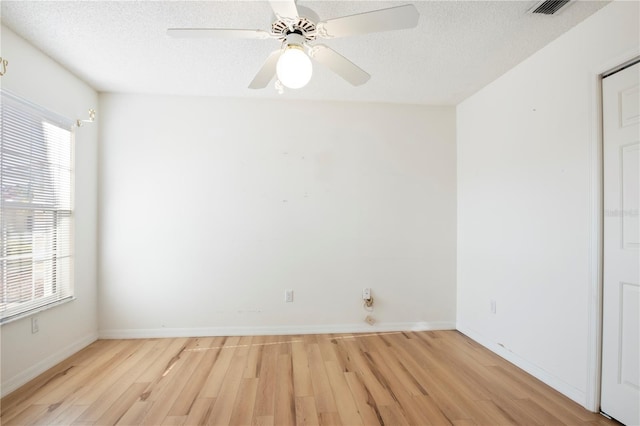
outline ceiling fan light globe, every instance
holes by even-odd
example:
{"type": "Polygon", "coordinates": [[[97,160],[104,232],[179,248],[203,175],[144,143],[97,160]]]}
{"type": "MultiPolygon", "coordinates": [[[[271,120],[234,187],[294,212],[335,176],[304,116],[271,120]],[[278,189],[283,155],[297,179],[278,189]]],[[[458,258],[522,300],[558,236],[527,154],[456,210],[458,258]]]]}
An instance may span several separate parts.
{"type": "Polygon", "coordinates": [[[281,83],[288,88],[293,89],[303,88],[310,80],[312,75],[312,64],[310,59],[305,53],[301,46],[294,45],[288,45],[278,60],[276,67],[276,74],[281,83]]]}

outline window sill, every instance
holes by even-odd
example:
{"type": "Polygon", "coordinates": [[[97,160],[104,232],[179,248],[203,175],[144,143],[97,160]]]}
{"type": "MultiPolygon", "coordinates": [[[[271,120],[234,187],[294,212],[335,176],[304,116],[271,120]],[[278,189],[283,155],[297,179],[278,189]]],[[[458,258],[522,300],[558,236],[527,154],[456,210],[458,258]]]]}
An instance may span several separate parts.
{"type": "Polygon", "coordinates": [[[50,309],[67,303],[76,300],[76,296],[70,296],[63,299],[34,309],[26,312],[9,317],[0,320],[0,327],[13,322],[29,317],[50,309]]]}

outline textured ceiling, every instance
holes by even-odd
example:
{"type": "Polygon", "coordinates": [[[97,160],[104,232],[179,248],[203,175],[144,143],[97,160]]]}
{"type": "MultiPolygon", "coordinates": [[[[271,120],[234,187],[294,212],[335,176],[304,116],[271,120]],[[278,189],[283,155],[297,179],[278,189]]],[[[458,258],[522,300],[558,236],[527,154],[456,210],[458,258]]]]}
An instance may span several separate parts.
{"type": "Polygon", "coordinates": [[[538,1],[299,1],[298,5],[312,8],[321,20],[409,3],[415,4],[420,13],[419,26],[413,29],[356,36],[322,41],[371,74],[371,79],[363,86],[353,87],[328,70],[315,64],[313,79],[305,88],[278,95],[272,84],[261,90],[250,90],[247,86],[270,52],[279,47],[277,40],[237,40],[175,39],[165,36],[168,27],[206,27],[260,29],[269,30],[273,17],[268,1],[70,1],[2,1],[1,3],[2,22],[98,90],[105,92],[199,95],[233,97],[389,102],[417,104],[455,104],[481,88],[605,5],[606,1],[574,1],[555,16],[530,15],[526,11],[538,1]]]}

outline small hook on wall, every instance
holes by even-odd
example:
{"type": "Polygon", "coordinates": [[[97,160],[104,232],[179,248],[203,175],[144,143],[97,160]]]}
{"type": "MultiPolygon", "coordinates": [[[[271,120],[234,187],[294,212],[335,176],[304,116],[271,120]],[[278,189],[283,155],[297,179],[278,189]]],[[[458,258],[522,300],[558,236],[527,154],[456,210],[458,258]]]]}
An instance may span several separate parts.
{"type": "Polygon", "coordinates": [[[2,76],[6,73],[8,65],[8,60],[2,57],[0,57],[0,68],[1,66],[0,72],[0,76],[2,76]]]}

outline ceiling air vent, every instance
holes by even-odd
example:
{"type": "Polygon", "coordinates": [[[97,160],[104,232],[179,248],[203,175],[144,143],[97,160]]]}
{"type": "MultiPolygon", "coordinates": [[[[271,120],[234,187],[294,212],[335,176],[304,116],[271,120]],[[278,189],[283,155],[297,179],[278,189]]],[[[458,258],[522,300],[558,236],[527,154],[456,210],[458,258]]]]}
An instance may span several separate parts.
{"type": "Polygon", "coordinates": [[[532,7],[529,11],[529,13],[534,14],[539,14],[552,15],[558,12],[562,8],[568,4],[570,0],[543,0],[532,7]]]}

